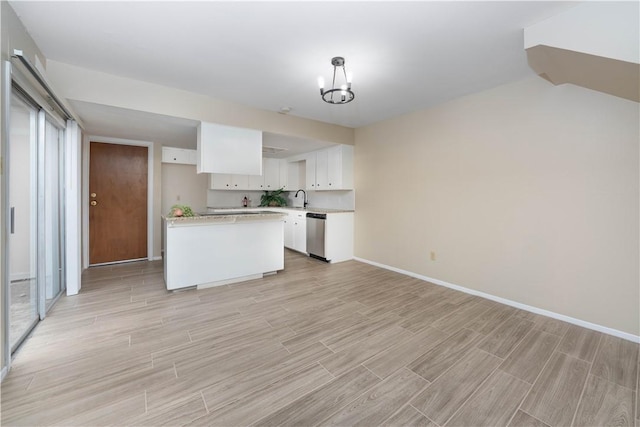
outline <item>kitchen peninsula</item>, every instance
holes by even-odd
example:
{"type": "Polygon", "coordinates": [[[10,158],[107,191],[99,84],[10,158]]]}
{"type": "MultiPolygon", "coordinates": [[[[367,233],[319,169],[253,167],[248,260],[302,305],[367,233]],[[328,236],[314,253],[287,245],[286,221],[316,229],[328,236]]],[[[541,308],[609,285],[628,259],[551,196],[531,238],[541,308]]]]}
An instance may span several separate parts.
{"type": "Polygon", "coordinates": [[[262,277],[266,273],[275,272],[284,268],[283,218],[286,214],[279,212],[264,211],[256,212],[227,212],[203,214],[192,217],[163,217],[164,227],[164,278],[167,289],[172,290],[190,287],[204,288],[228,284],[262,277]]]}

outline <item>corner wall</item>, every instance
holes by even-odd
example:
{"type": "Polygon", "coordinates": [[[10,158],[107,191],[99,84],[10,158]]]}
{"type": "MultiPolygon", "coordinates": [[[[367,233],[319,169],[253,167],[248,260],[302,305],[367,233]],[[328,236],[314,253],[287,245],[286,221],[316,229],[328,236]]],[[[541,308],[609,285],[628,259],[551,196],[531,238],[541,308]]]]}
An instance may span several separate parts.
{"type": "Polygon", "coordinates": [[[554,86],[536,77],[462,98],[443,105],[355,130],[356,207],[355,256],[634,335],[640,335],[640,261],[639,104],[572,85],[554,86]],[[430,261],[430,251],[435,252],[436,260],[430,261]]]}

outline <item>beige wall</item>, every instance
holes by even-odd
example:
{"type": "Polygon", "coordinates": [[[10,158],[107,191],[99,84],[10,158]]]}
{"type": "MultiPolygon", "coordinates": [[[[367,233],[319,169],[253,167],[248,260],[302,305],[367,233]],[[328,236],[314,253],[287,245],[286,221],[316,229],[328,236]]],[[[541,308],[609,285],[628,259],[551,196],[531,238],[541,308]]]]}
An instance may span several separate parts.
{"type": "Polygon", "coordinates": [[[637,103],[570,85],[556,86],[536,77],[462,98],[432,109],[417,112],[355,130],[356,205],[356,256],[634,335],[640,335],[639,244],[639,108],[637,103]],[[429,260],[430,251],[436,252],[436,261],[429,260]]]}
{"type": "Polygon", "coordinates": [[[189,205],[194,212],[202,212],[206,211],[208,186],[209,182],[209,174],[196,174],[196,165],[184,165],[180,164],[162,163],[162,205],[161,214],[167,214],[173,204],[189,205]]]}
{"type": "Polygon", "coordinates": [[[137,80],[121,77],[50,60],[47,63],[47,76],[62,96],[69,99],[106,105],[182,118],[212,122],[228,125],[262,130],[279,134],[352,145],[354,133],[353,129],[309,119],[286,115],[219,100],[204,95],[137,80]]]}

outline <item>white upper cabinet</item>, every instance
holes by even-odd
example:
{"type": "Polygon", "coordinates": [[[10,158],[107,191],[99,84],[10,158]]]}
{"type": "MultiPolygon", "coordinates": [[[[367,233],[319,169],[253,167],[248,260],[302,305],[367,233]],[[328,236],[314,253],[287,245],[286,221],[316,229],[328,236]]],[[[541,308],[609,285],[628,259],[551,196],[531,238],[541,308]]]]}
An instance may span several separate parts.
{"type": "Polygon", "coordinates": [[[316,191],[321,190],[325,190],[329,189],[328,186],[328,150],[324,149],[316,152],[316,191]]]}
{"type": "Polygon", "coordinates": [[[197,161],[197,150],[184,149],[172,147],[162,147],[162,163],[172,163],[179,164],[196,165],[197,161]]]}
{"type": "Polygon", "coordinates": [[[262,164],[263,174],[261,175],[250,175],[248,178],[248,189],[251,190],[272,191],[280,188],[280,160],[271,158],[263,158],[262,164]]]}
{"type": "Polygon", "coordinates": [[[197,131],[197,173],[214,173],[244,175],[262,175],[262,131],[226,126],[204,122],[200,122],[197,131]]]}
{"type": "Polygon", "coordinates": [[[214,189],[227,190],[232,189],[231,174],[210,174],[210,189],[214,189]]]}
{"type": "Polygon", "coordinates": [[[353,156],[354,150],[353,146],[343,145],[338,145],[327,149],[327,188],[323,189],[333,190],[349,190],[353,189],[353,156]]]}
{"type": "Polygon", "coordinates": [[[251,190],[258,190],[263,191],[264,189],[264,177],[261,175],[249,175],[248,178],[248,189],[251,190]]]}
{"type": "Polygon", "coordinates": [[[316,190],[316,161],[317,153],[313,152],[307,155],[305,160],[306,176],[306,190],[316,190]]]}
{"type": "Polygon", "coordinates": [[[279,159],[279,188],[283,188],[285,191],[292,190],[292,188],[289,188],[289,162],[285,159],[279,159]]]}
{"type": "Polygon", "coordinates": [[[210,189],[235,190],[273,191],[282,188],[286,191],[294,191],[300,188],[316,191],[339,190],[353,190],[353,147],[346,145],[337,145],[329,148],[320,150],[286,159],[264,158],[261,160],[262,168],[262,174],[211,174],[210,189]]]}
{"type": "Polygon", "coordinates": [[[263,163],[264,189],[270,191],[276,190],[281,187],[280,180],[280,160],[272,158],[264,158],[263,163]]]}
{"type": "Polygon", "coordinates": [[[328,190],[349,190],[353,189],[353,147],[346,145],[339,145],[311,153],[306,156],[306,189],[319,191],[328,190]]]}
{"type": "Polygon", "coordinates": [[[210,189],[221,190],[246,190],[248,187],[249,179],[249,175],[218,174],[210,174],[210,189]]]}

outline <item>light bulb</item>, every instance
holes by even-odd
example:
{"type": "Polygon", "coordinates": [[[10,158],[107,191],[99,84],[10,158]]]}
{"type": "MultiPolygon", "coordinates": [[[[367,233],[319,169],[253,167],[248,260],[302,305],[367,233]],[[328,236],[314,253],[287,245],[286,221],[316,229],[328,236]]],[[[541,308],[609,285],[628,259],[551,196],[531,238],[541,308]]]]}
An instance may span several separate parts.
{"type": "Polygon", "coordinates": [[[353,76],[352,72],[347,72],[346,75],[346,80],[348,84],[351,84],[353,76]]]}
{"type": "Polygon", "coordinates": [[[319,88],[322,89],[324,88],[324,78],[322,77],[318,77],[318,80],[317,78],[319,88]]]}
{"type": "Polygon", "coordinates": [[[348,85],[342,85],[341,88],[341,94],[344,96],[346,96],[347,86],[348,85]]]}

